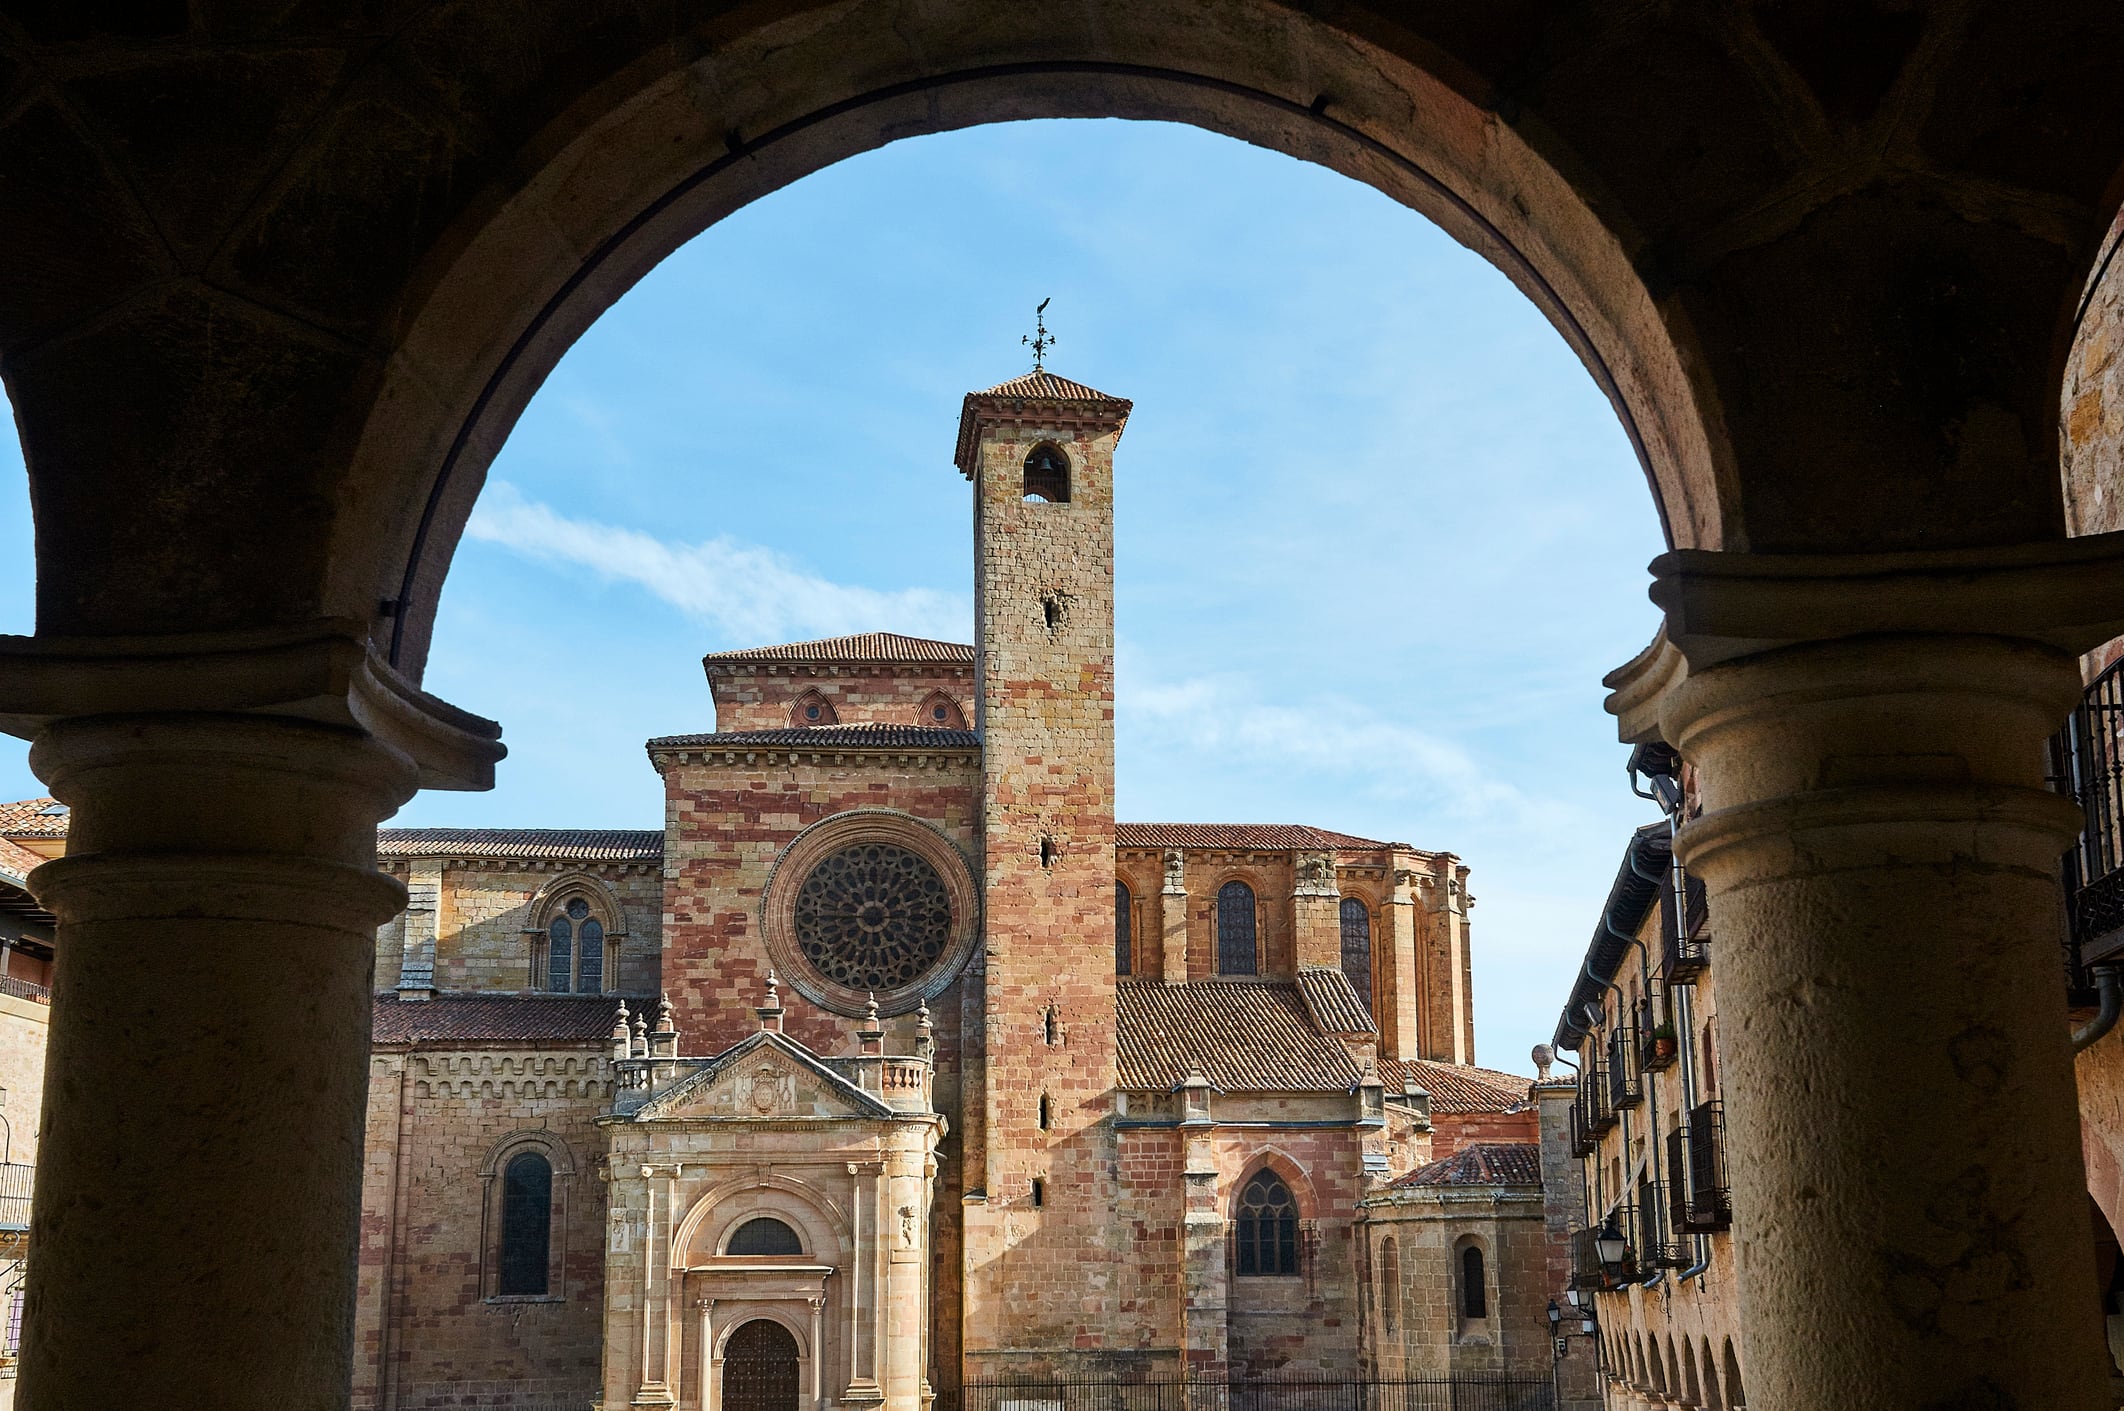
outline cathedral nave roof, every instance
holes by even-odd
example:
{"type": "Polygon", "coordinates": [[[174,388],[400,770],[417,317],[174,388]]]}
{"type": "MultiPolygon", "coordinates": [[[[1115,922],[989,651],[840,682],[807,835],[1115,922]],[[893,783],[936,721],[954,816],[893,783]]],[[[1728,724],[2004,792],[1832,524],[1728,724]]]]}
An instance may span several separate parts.
{"type": "Polygon", "coordinates": [[[972,645],[884,632],[871,632],[706,654],[703,659],[704,666],[762,662],[945,663],[972,665],[976,656],[972,645]]]}

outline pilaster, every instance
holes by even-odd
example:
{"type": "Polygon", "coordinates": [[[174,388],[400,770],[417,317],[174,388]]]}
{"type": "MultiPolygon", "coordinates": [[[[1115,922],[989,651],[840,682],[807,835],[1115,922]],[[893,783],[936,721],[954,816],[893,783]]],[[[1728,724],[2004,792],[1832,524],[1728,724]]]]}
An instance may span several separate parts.
{"type": "Polygon", "coordinates": [[[1167,984],[1182,984],[1188,980],[1188,895],[1185,884],[1184,854],[1178,849],[1168,849],[1163,856],[1163,884],[1160,896],[1161,940],[1161,980],[1167,984]]]}

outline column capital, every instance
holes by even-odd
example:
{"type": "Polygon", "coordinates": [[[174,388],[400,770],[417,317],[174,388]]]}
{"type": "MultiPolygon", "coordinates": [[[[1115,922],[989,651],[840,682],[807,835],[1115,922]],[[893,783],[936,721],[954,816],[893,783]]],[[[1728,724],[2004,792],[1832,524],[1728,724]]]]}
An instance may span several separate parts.
{"type": "Polygon", "coordinates": [[[446,704],[397,673],[369,643],[365,622],[329,618],[285,626],[198,633],[118,637],[0,636],[0,731],[36,740],[58,722],[81,717],[137,717],[167,714],[219,714],[285,718],[356,731],[410,760],[419,787],[462,790],[491,789],[494,765],[504,754],[499,725],[446,704]]]}
{"type": "Polygon", "coordinates": [[[1795,646],[1887,634],[1923,636],[1990,636],[2030,642],[2071,657],[2124,633],[2124,531],[2072,539],[2000,547],[1889,554],[1787,555],[1679,550],[1653,560],[1650,596],[1666,613],[1660,631],[1645,651],[1603,679],[1611,693],[1606,703],[1626,744],[1661,738],[1660,711],[1663,699],[1691,675],[1722,664],[1795,646]]]}

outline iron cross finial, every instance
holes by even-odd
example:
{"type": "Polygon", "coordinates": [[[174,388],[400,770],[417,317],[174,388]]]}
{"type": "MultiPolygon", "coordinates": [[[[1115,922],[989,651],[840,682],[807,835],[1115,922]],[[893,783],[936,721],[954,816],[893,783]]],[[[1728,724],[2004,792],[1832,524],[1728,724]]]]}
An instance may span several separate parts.
{"type": "Polygon", "coordinates": [[[1050,301],[1051,297],[1042,300],[1036,309],[1036,335],[1022,338],[1020,342],[1031,347],[1035,358],[1035,372],[1043,370],[1045,352],[1056,341],[1044,326],[1044,312],[1050,301]]]}

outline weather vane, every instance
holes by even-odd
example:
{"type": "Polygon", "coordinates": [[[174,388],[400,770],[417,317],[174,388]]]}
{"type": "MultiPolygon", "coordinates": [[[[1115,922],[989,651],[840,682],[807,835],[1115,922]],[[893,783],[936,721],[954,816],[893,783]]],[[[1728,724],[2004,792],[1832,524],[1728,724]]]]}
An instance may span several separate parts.
{"type": "Polygon", "coordinates": [[[1031,347],[1034,354],[1036,372],[1043,370],[1045,352],[1056,341],[1044,327],[1044,311],[1051,300],[1051,296],[1047,299],[1043,299],[1036,309],[1036,335],[1021,338],[1021,343],[1031,347]]]}

